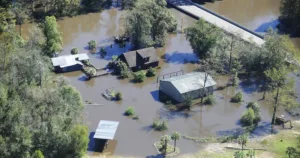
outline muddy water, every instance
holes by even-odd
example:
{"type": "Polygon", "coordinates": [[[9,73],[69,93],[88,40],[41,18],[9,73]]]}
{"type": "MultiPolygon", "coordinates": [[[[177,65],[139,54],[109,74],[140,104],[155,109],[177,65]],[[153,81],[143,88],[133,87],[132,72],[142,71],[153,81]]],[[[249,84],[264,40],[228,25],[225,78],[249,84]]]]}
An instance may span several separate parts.
{"type": "MultiPolygon", "coordinates": [[[[162,103],[158,102],[158,86],[156,83],[156,77],[150,78],[141,84],[134,84],[127,80],[119,80],[114,76],[105,76],[93,79],[89,81],[84,81],[84,75],[80,72],[62,74],[69,80],[69,82],[79,90],[84,100],[100,105],[88,105],[85,109],[85,114],[89,128],[91,139],[100,120],[112,120],[120,122],[117,132],[115,136],[114,149],[110,149],[117,155],[146,157],[158,155],[153,145],[164,133],[169,134],[174,131],[178,131],[183,135],[198,137],[203,137],[207,136],[229,134],[240,128],[238,120],[245,109],[246,102],[253,101],[257,101],[261,98],[261,94],[251,93],[257,89],[253,81],[248,84],[242,84],[236,88],[228,88],[222,91],[215,91],[217,103],[213,106],[195,107],[187,116],[184,112],[172,113],[165,109],[162,103]],[[124,100],[120,102],[114,102],[105,100],[100,94],[106,89],[113,89],[123,93],[124,100]],[[151,130],[150,126],[156,117],[168,120],[169,131],[165,132],[156,132],[151,130]],[[244,92],[244,102],[240,104],[231,104],[228,100],[238,91],[244,92]],[[128,106],[133,106],[140,120],[136,121],[122,115],[128,106]]],[[[59,21],[60,30],[63,34],[64,41],[64,49],[62,54],[69,54],[72,47],[78,47],[81,53],[87,53],[92,63],[98,67],[102,67],[107,64],[112,55],[118,55],[128,50],[131,47],[128,45],[124,48],[120,48],[116,45],[110,46],[113,42],[111,37],[119,34],[125,30],[121,27],[124,20],[122,17],[123,12],[113,9],[100,13],[90,14],[64,19],[59,21]],[[106,57],[102,59],[99,54],[90,54],[86,48],[89,40],[97,40],[98,47],[105,46],[108,53],[106,57]]],[[[179,34],[169,35],[166,46],[157,50],[157,55],[166,57],[160,59],[160,69],[158,69],[158,74],[163,74],[181,70],[188,72],[193,71],[198,65],[194,64],[197,60],[183,34],[179,34]]],[[[262,106],[261,110],[262,116],[262,123],[259,129],[256,133],[260,135],[269,133],[268,129],[272,111],[271,106],[266,102],[258,101],[262,106]]],[[[205,145],[182,139],[177,143],[182,153],[189,153],[196,152],[205,145]]],[[[179,29],[183,23],[183,28],[192,24],[195,20],[180,13],[175,10],[171,9],[178,20],[179,29]]],[[[219,77],[217,81],[219,85],[226,84],[229,78],[224,77],[219,77]]],[[[89,149],[90,154],[96,154],[89,149]]],[[[279,115],[286,113],[279,111],[279,115]]]]}
{"type": "MultiPolygon", "coordinates": [[[[209,9],[234,21],[250,29],[260,33],[264,33],[268,28],[276,28],[276,25],[278,25],[278,18],[280,14],[280,0],[223,0],[221,1],[217,1],[214,3],[205,3],[204,6],[209,9]]],[[[291,38],[296,47],[300,48],[300,38],[291,38]]]]}

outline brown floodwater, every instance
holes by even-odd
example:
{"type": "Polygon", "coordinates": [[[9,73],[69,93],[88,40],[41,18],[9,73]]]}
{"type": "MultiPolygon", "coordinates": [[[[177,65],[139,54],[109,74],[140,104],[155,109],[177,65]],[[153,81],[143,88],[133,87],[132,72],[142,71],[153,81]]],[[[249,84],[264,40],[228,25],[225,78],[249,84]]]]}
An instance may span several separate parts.
{"type": "MultiPolygon", "coordinates": [[[[275,29],[279,23],[278,18],[280,14],[280,0],[221,0],[214,3],[210,3],[208,2],[204,4],[205,7],[242,25],[254,31],[259,33],[263,33],[269,28],[275,29]]],[[[291,38],[292,41],[297,48],[300,48],[300,38],[291,38]]]]}
{"type": "MultiPolygon", "coordinates": [[[[203,137],[215,135],[222,135],[231,134],[242,129],[238,122],[242,114],[246,109],[246,103],[252,101],[257,101],[261,106],[261,113],[262,121],[259,127],[253,134],[258,136],[270,133],[270,127],[269,123],[271,118],[272,108],[271,102],[265,101],[261,101],[262,94],[257,92],[257,81],[242,82],[238,87],[230,87],[220,91],[215,91],[216,104],[212,106],[196,106],[187,114],[184,112],[171,112],[164,108],[164,105],[158,101],[158,85],[156,82],[156,77],[146,79],[146,81],[140,84],[131,83],[128,79],[122,80],[118,80],[116,76],[111,75],[95,78],[85,82],[85,76],[81,71],[62,74],[81,94],[84,101],[89,101],[96,105],[87,105],[84,113],[89,127],[90,137],[91,139],[100,120],[111,120],[120,122],[113,145],[114,149],[110,149],[115,155],[144,157],[158,155],[153,145],[162,135],[177,131],[183,135],[195,137],[203,137]],[[124,99],[120,102],[108,101],[100,95],[107,89],[113,89],[122,93],[124,99]],[[151,129],[152,120],[158,117],[167,120],[169,129],[167,132],[156,132],[151,129]],[[123,115],[124,112],[128,106],[132,106],[140,117],[140,120],[134,120],[123,115]],[[230,103],[230,98],[239,91],[243,92],[244,96],[244,102],[240,104],[234,104],[230,103]]],[[[127,44],[125,48],[120,48],[113,43],[112,37],[120,34],[125,31],[121,24],[124,23],[124,12],[116,9],[110,9],[100,13],[96,13],[67,18],[57,21],[63,34],[63,55],[70,54],[71,47],[77,47],[81,53],[88,53],[90,60],[96,67],[104,67],[109,61],[113,55],[118,55],[129,50],[131,45],[127,44]],[[98,51],[102,45],[107,51],[107,55],[104,59],[100,57],[100,53],[90,54],[86,48],[89,40],[97,40],[98,51]]],[[[157,55],[161,57],[160,62],[160,68],[156,73],[163,74],[183,70],[186,72],[191,72],[197,68],[197,58],[193,52],[188,41],[185,38],[184,34],[178,33],[169,36],[165,47],[157,49],[157,55]]],[[[197,143],[189,140],[181,139],[177,143],[182,153],[192,153],[201,149],[205,144],[197,143]]],[[[193,24],[195,20],[173,9],[170,9],[178,20],[179,30],[182,23],[184,28],[193,24]]],[[[216,79],[219,86],[227,84],[228,80],[227,76],[221,76],[216,79]]],[[[28,34],[29,24],[23,26],[23,35],[28,34]]],[[[283,114],[289,116],[284,111],[279,110],[278,114],[283,114]]],[[[95,154],[89,147],[89,154],[95,154]]],[[[215,5],[220,5],[223,3],[219,2],[215,5]]],[[[266,14],[266,12],[261,11],[261,14],[266,14]]]]}

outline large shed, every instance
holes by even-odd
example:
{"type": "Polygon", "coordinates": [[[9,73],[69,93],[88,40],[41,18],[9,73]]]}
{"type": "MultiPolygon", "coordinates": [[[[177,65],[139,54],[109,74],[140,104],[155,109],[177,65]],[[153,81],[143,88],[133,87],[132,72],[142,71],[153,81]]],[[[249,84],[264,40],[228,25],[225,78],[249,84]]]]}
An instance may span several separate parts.
{"type": "Polygon", "coordinates": [[[214,87],[216,83],[212,78],[212,77],[208,75],[207,78],[205,85],[206,88],[204,94],[203,92],[205,77],[205,73],[201,72],[192,72],[194,73],[190,73],[183,75],[169,78],[160,80],[160,84],[159,88],[160,92],[162,92],[178,102],[182,102],[184,101],[186,96],[190,96],[194,99],[199,98],[206,95],[210,95],[213,94],[214,87]]]}

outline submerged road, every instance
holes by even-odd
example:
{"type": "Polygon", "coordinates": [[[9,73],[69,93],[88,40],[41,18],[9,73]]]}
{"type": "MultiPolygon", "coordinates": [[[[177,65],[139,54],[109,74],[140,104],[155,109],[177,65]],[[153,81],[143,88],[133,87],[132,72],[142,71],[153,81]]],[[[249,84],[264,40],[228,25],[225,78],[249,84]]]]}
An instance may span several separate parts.
{"type": "Polygon", "coordinates": [[[210,23],[213,24],[229,33],[233,34],[240,37],[241,38],[246,41],[257,44],[259,46],[261,46],[266,41],[264,41],[262,36],[242,26],[231,21],[230,20],[204,8],[188,0],[167,0],[168,4],[179,10],[196,18],[201,18],[210,23]]]}

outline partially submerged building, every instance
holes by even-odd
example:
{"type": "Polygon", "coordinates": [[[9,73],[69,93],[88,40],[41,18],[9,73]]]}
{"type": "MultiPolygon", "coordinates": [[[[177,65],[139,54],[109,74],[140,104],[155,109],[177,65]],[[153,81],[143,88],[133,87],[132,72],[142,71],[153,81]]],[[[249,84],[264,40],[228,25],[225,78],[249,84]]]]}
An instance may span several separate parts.
{"type": "Polygon", "coordinates": [[[183,75],[160,80],[160,83],[159,90],[173,99],[178,102],[183,102],[187,96],[189,96],[193,98],[193,99],[200,98],[200,97],[213,94],[214,87],[216,83],[212,78],[212,77],[208,75],[207,78],[205,85],[206,89],[205,90],[203,94],[203,92],[205,77],[205,73],[201,72],[192,72],[194,73],[190,73],[183,75]]]}
{"type": "Polygon", "coordinates": [[[142,49],[134,51],[126,52],[119,56],[119,59],[125,62],[132,71],[136,71],[144,69],[147,69],[151,67],[155,67],[158,66],[159,62],[159,58],[157,57],[156,52],[154,47],[150,47],[148,48],[142,49]]]}
{"type": "Polygon", "coordinates": [[[89,58],[87,54],[83,53],[83,54],[70,55],[62,56],[51,58],[52,64],[55,70],[55,72],[64,72],[77,71],[82,69],[83,68],[83,64],[82,61],[87,60],[89,60],[89,58]]]}
{"type": "Polygon", "coordinates": [[[119,124],[120,123],[116,121],[100,120],[100,121],[93,137],[95,140],[95,144],[94,149],[97,151],[101,151],[101,152],[105,150],[108,146],[108,141],[113,140],[119,124]],[[97,149],[101,148],[100,149],[100,150],[97,149]]]}

